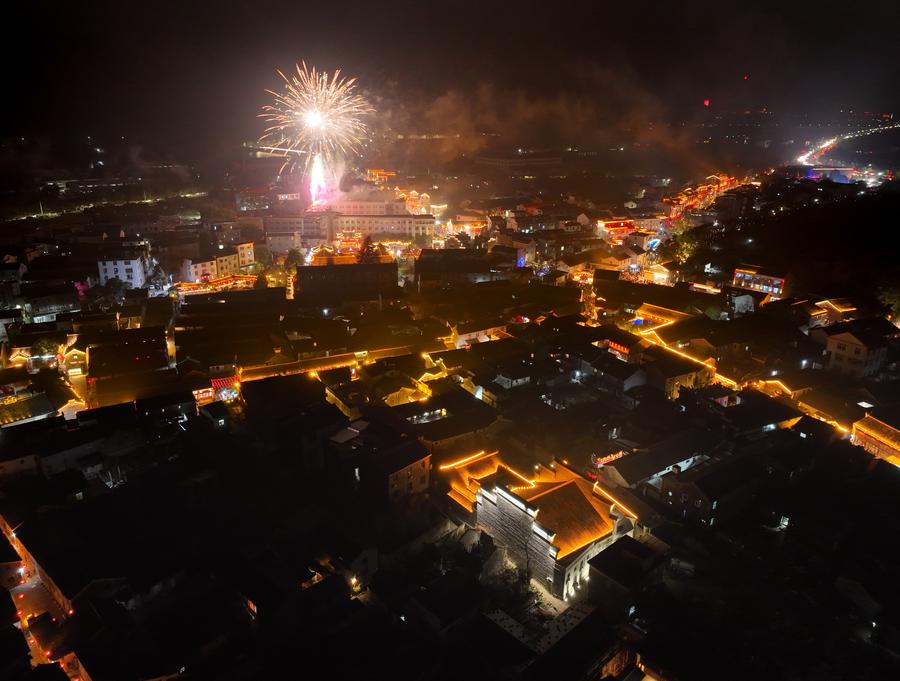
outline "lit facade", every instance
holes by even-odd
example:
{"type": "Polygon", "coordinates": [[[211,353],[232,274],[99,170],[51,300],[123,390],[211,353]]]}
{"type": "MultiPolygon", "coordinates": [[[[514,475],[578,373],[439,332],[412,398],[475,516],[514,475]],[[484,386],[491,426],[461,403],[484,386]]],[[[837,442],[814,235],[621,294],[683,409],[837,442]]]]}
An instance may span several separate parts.
{"type": "Polygon", "coordinates": [[[851,434],[851,443],[861,447],[874,456],[886,460],[895,465],[900,465],[900,429],[893,419],[883,419],[877,418],[871,414],[867,414],[866,416],[853,424],[851,434]]]}
{"type": "Polygon", "coordinates": [[[367,168],[367,181],[380,185],[384,184],[393,178],[397,175],[396,171],[380,168],[367,168]]]}
{"type": "Polygon", "coordinates": [[[182,264],[181,280],[185,282],[197,282],[206,279],[213,279],[218,276],[217,263],[217,258],[207,258],[209,259],[195,260],[185,259],[182,264]]]}
{"type": "Polygon", "coordinates": [[[329,203],[330,210],[345,215],[358,215],[362,216],[383,215],[404,215],[408,214],[406,201],[401,198],[375,198],[371,199],[361,198],[347,198],[329,203]]]}
{"type": "Polygon", "coordinates": [[[64,617],[74,613],[70,595],[65,594],[52,578],[41,566],[26,547],[22,539],[4,517],[0,515],[0,529],[6,537],[20,558],[27,573],[36,574],[40,579],[42,585],[62,612],[64,617]]]}
{"type": "Polygon", "coordinates": [[[360,232],[363,236],[381,234],[401,235],[406,237],[429,236],[434,234],[435,221],[432,215],[411,215],[404,212],[404,214],[342,214],[335,216],[334,223],[335,231],[351,230],[360,232]]]}
{"type": "Polygon", "coordinates": [[[473,523],[507,549],[513,560],[555,596],[566,600],[577,595],[587,579],[589,572],[588,561],[620,537],[633,532],[637,516],[600,485],[592,483],[561,462],[539,467],[532,476],[520,473],[503,462],[497,453],[481,452],[438,468],[450,479],[450,497],[462,510],[470,512],[473,523]]]}
{"type": "Polygon", "coordinates": [[[247,242],[235,244],[234,248],[237,250],[239,261],[239,267],[242,268],[250,266],[255,263],[255,251],[253,242],[247,242]]]}
{"type": "Polygon", "coordinates": [[[247,242],[218,251],[211,257],[197,260],[187,259],[183,261],[180,275],[182,282],[196,283],[201,281],[223,277],[232,277],[240,274],[243,268],[253,264],[255,260],[254,246],[252,242],[247,242]]]}
{"type": "Polygon", "coordinates": [[[601,220],[597,222],[598,235],[602,238],[610,243],[620,243],[628,236],[638,229],[637,225],[635,220],[627,218],[616,218],[609,220],[601,220]]]}
{"type": "Polygon", "coordinates": [[[426,192],[419,193],[415,189],[407,193],[402,193],[399,195],[405,202],[406,210],[411,214],[431,214],[431,196],[426,192]]]}
{"type": "Polygon", "coordinates": [[[130,288],[141,288],[145,287],[150,271],[150,264],[149,259],[144,253],[122,253],[108,258],[98,260],[98,268],[101,285],[105,285],[110,279],[116,278],[120,280],[130,288]]]}
{"type": "Polygon", "coordinates": [[[240,263],[240,256],[236,250],[229,252],[222,252],[215,257],[216,273],[217,277],[231,276],[239,273],[241,268],[240,263]]]}
{"type": "Polygon", "coordinates": [[[783,277],[768,274],[761,272],[758,268],[740,267],[735,269],[732,285],[736,287],[768,294],[774,300],[784,297],[785,281],[783,277]]]}

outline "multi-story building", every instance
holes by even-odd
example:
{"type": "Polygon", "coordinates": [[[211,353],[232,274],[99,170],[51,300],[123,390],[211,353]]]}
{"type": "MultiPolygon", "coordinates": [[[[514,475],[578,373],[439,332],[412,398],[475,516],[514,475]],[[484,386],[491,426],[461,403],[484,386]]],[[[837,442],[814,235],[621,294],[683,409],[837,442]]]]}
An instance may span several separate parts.
{"type": "Polygon", "coordinates": [[[234,248],[237,250],[239,261],[239,267],[243,268],[251,266],[255,263],[255,256],[254,245],[252,241],[234,244],[234,248]]]}
{"type": "Polygon", "coordinates": [[[750,265],[745,265],[735,269],[732,286],[765,293],[772,299],[777,300],[784,297],[785,285],[785,280],[783,276],[779,276],[765,271],[761,267],[750,265]]]}
{"type": "Polygon", "coordinates": [[[627,236],[638,229],[635,219],[620,217],[610,219],[604,220],[598,220],[597,225],[598,235],[609,243],[616,244],[622,243],[627,236]]]}
{"type": "Polygon", "coordinates": [[[351,230],[360,232],[363,236],[380,235],[393,235],[409,237],[424,236],[430,236],[434,234],[435,221],[433,215],[411,215],[404,210],[404,214],[339,214],[334,217],[334,227],[335,231],[351,230]]]}
{"type": "Polygon", "coordinates": [[[405,202],[406,210],[411,214],[429,214],[431,211],[431,196],[426,192],[419,193],[415,190],[412,190],[407,193],[405,192],[399,195],[405,202]]]}
{"type": "Polygon", "coordinates": [[[358,197],[350,195],[328,204],[331,210],[344,215],[363,215],[367,216],[378,215],[408,215],[407,204],[405,199],[376,192],[370,195],[358,197]]]}
{"type": "Polygon", "coordinates": [[[825,337],[828,370],[858,378],[874,377],[881,369],[887,357],[888,342],[898,336],[898,328],[883,318],[871,318],[839,323],[813,331],[818,338],[825,337]]]}
{"type": "Polygon", "coordinates": [[[654,236],[658,234],[661,230],[665,229],[667,217],[664,213],[650,215],[643,215],[635,218],[634,221],[636,229],[649,233],[654,236]]]}
{"type": "Polygon", "coordinates": [[[185,259],[182,264],[181,280],[185,282],[197,282],[206,279],[213,279],[217,277],[217,263],[216,258],[204,258],[196,260],[185,259]]]}
{"type": "Polygon", "coordinates": [[[231,247],[221,247],[209,257],[183,260],[181,270],[181,280],[185,282],[195,282],[240,274],[243,268],[250,266],[255,262],[254,246],[252,242],[247,242],[231,247]]]}
{"type": "Polygon", "coordinates": [[[325,214],[309,214],[300,216],[289,216],[267,217],[265,221],[266,241],[270,253],[279,255],[284,254],[293,249],[297,250],[314,248],[329,242],[329,216],[325,214]]]}
{"type": "Polygon", "coordinates": [[[146,252],[141,250],[123,250],[106,254],[97,259],[98,268],[101,285],[105,285],[110,279],[116,278],[122,281],[130,288],[144,288],[151,269],[150,260],[146,252]]]}
{"type": "Polygon", "coordinates": [[[900,412],[895,408],[883,408],[874,410],[853,424],[851,434],[851,443],[861,447],[874,456],[886,460],[895,465],[900,465],[900,412]]]}
{"type": "MultiPolygon", "coordinates": [[[[403,199],[375,201],[363,198],[338,201],[330,207],[334,210],[314,212],[291,216],[275,216],[265,218],[266,244],[270,253],[282,255],[291,250],[307,250],[334,242],[338,234],[345,232],[356,232],[361,237],[376,235],[393,235],[410,239],[419,236],[430,236],[434,234],[435,221],[433,215],[423,214],[415,215],[408,213],[403,199]]],[[[244,245],[238,244],[239,249],[244,245]]]]}
{"type": "Polygon", "coordinates": [[[214,234],[218,243],[231,244],[242,242],[242,228],[239,223],[232,221],[225,221],[223,222],[215,222],[208,226],[214,234]]]}
{"type": "Polygon", "coordinates": [[[215,256],[216,277],[224,277],[239,274],[241,268],[239,252],[235,249],[231,248],[226,248],[219,251],[215,256]]]}
{"type": "Polygon", "coordinates": [[[527,475],[502,462],[497,452],[480,453],[438,467],[450,481],[449,496],[472,521],[491,536],[497,544],[504,546],[514,560],[555,596],[566,600],[577,595],[588,577],[590,560],[620,537],[634,532],[637,515],[615,495],[597,483],[592,483],[558,460],[527,475]]]}

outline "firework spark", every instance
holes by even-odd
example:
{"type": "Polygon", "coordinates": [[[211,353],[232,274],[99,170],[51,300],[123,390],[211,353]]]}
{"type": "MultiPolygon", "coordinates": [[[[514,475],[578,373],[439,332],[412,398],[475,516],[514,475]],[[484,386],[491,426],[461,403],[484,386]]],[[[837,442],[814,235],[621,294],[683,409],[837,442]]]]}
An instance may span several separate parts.
{"type": "Polygon", "coordinates": [[[263,107],[260,117],[270,123],[260,140],[274,151],[281,152],[285,157],[285,167],[298,167],[309,174],[317,157],[327,167],[333,167],[344,158],[358,153],[367,130],[362,118],[374,111],[365,98],[356,93],[356,78],[343,78],[339,69],[331,74],[307,67],[302,61],[290,77],[278,72],[284,80],[283,92],[266,91],[275,97],[274,103],[263,107]]]}
{"type": "Polygon", "coordinates": [[[310,172],[309,182],[310,198],[313,204],[318,204],[326,191],[325,172],[321,156],[314,156],[310,172]]]}

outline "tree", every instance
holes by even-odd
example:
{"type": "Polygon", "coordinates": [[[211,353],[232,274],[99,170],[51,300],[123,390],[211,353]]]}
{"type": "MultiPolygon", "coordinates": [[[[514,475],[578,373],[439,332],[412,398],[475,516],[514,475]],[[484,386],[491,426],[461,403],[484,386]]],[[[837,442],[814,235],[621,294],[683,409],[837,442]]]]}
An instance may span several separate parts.
{"type": "Polygon", "coordinates": [[[127,287],[125,283],[116,276],[107,280],[106,284],[94,286],[87,290],[86,295],[89,304],[93,305],[98,304],[102,307],[118,304],[123,301],[127,287]]]}
{"type": "Polygon", "coordinates": [[[284,263],[286,267],[292,267],[297,265],[303,262],[303,257],[300,252],[296,249],[290,249],[286,254],[284,263]]]}
{"type": "Polygon", "coordinates": [[[257,277],[254,283],[254,288],[257,289],[268,288],[268,281],[267,276],[265,272],[261,272],[257,277]]]}
{"type": "Polygon", "coordinates": [[[31,356],[48,356],[52,355],[55,358],[59,353],[61,345],[58,338],[46,337],[42,337],[35,341],[31,346],[31,356]]]}
{"type": "Polygon", "coordinates": [[[482,250],[486,249],[488,243],[492,235],[489,230],[485,229],[479,234],[474,237],[472,244],[473,248],[482,250]]]}
{"type": "Polygon", "coordinates": [[[878,297],[879,302],[890,310],[890,315],[892,319],[897,319],[900,315],[900,284],[895,282],[883,285],[879,288],[878,297]]]}
{"type": "Polygon", "coordinates": [[[684,264],[696,251],[699,245],[699,241],[696,235],[691,231],[670,238],[659,250],[659,256],[661,260],[673,259],[679,264],[684,264]]]}
{"type": "Polygon", "coordinates": [[[148,277],[147,281],[153,287],[161,289],[167,286],[169,282],[168,277],[158,263],[148,277]]]}
{"type": "Polygon", "coordinates": [[[682,216],[677,218],[672,222],[671,231],[673,235],[681,235],[691,230],[695,226],[692,219],[685,216],[682,216]]]}
{"type": "Polygon", "coordinates": [[[128,287],[122,280],[117,277],[112,277],[107,282],[105,286],[106,292],[105,296],[110,303],[116,303],[124,300],[125,292],[128,287]]]}
{"type": "Polygon", "coordinates": [[[385,254],[385,251],[383,247],[372,242],[371,236],[366,235],[363,241],[358,254],[357,261],[359,263],[375,263],[380,262],[381,256],[385,254]]]}

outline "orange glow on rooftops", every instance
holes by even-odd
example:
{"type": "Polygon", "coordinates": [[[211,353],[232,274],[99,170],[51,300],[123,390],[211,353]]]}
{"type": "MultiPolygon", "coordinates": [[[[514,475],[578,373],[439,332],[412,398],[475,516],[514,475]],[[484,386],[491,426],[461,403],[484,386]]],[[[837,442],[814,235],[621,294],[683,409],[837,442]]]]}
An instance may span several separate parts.
{"type": "Polygon", "coordinates": [[[450,463],[439,466],[439,470],[448,470],[460,467],[486,456],[486,452],[482,449],[481,451],[450,463]]]}
{"type": "Polygon", "coordinates": [[[627,515],[633,519],[637,519],[638,517],[636,513],[623,504],[614,496],[595,482],[593,487],[593,491],[598,492],[614,504],[623,510],[627,515]]]}

